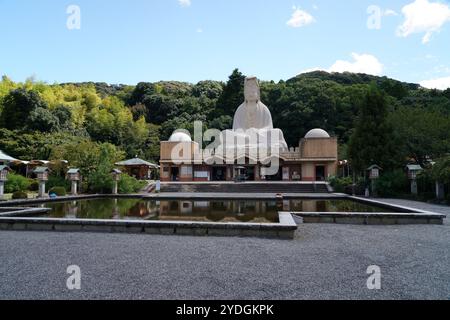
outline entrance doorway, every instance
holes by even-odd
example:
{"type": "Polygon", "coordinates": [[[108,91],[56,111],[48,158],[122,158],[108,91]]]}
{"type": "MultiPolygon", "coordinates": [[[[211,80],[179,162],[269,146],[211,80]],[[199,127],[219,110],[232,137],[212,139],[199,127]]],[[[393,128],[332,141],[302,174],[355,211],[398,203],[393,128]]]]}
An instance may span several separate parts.
{"type": "Polygon", "coordinates": [[[226,167],[213,167],[212,172],[212,181],[226,181],[226,167]]]}
{"type": "Polygon", "coordinates": [[[252,167],[246,167],[245,170],[245,176],[247,181],[255,181],[255,167],[251,166],[252,167]]]}
{"type": "Polygon", "coordinates": [[[325,166],[321,165],[317,166],[316,167],[316,181],[325,181],[325,170],[326,172],[325,166]]]}
{"type": "Polygon", "coordinates": [[[177,167],[172,167],[171,170],[171,181],[179,181],[179,168],[177,167]]]}

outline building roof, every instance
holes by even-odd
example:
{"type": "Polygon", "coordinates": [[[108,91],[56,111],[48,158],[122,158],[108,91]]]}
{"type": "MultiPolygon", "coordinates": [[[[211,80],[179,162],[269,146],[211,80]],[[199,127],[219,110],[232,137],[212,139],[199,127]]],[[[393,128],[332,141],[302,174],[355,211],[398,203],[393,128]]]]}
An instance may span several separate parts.
{"type": "Polygon", "coordinates": [[[0,150],[0,161],[9,162],[16,161],[18,160],[6,154],[0,150]]]}
{"type": "Polygon", "coordinates": [[[33,172],[34,173],[41,173],[48,172],[49,170],[49,168],[47,167],[36,167],[33,172]]]}
{"type": "Polygon", "coordinates": [[[187,133],[179,131],[174,133],[173,133],[171,137],[169,138],[169,142],[192,142],[192,140],[190,136],[187,133]]]}
{"type": "Polygon", "coordinates": [[[136,157],[137,158],[127,160],[120,162],[119,162],[114,165],[121,166],[146,166],[155,168],[159,167],[157,165],[146,161],[136,157]]]}
{"type": "Polygon", "coordinates": [[[330,138],[330,136],[326,131],[322,129],[317,128],[309,131],[305,136],[306,139],[323,138],[330,138]]]}

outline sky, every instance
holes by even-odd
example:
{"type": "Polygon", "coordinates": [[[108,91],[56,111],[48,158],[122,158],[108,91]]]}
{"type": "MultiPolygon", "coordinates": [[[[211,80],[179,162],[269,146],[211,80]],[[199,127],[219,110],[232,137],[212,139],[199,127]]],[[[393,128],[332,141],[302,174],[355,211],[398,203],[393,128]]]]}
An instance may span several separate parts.
{"type": "Polygon", "coordinates": [[[314,70],[363,72],[442,89],[450,87],[450,1],[443,0],[256,0],[0,0],[0,74],[8,76],[15,81],[23,81],[30,77],[50,83],[94,81],[115,84],[119,83],[132,85],[142,81],[178,80],[194,83],[203,80],[226,80],[234,68],[239,68],[245,75],[253,75],[263,80],[286,80],[303,72],[314,70]]]}

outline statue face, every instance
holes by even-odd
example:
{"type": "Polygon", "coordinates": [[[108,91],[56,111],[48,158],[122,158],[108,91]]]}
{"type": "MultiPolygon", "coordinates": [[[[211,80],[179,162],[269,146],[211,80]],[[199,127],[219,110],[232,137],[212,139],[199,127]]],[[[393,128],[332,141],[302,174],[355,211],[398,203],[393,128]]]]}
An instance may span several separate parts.
{"type": "Polygon", "coordinates": [[[246,80],[244,90],[245,99],[248,101],[258,101],[260,98],[260,91],[259,86],[256,79],[249,79],[251,80],[246,80]]]}

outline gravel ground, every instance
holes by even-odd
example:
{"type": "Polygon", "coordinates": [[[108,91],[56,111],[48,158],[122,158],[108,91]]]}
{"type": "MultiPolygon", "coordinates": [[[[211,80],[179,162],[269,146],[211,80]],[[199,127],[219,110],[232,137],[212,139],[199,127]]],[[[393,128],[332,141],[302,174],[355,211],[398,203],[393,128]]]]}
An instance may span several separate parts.
{"type": "Polygon", "coordinates": [[[5,299],[450,299],[450,227],[429,225],[409,226],[367,226],[312,224],[300,225],[295,241],[291,241],[244,238],[215,238],[114,234],[31,232],[0,232],[0,298],[5,299]],[[66,267],[74,264],[80,266],[82,274],[81,291],[69,291],[66,287],[66,267]],[[382,278],[382,290],[368,290],[366,284],[367,277],[366,270],[369,265],[381,266],[382,278]]]}

